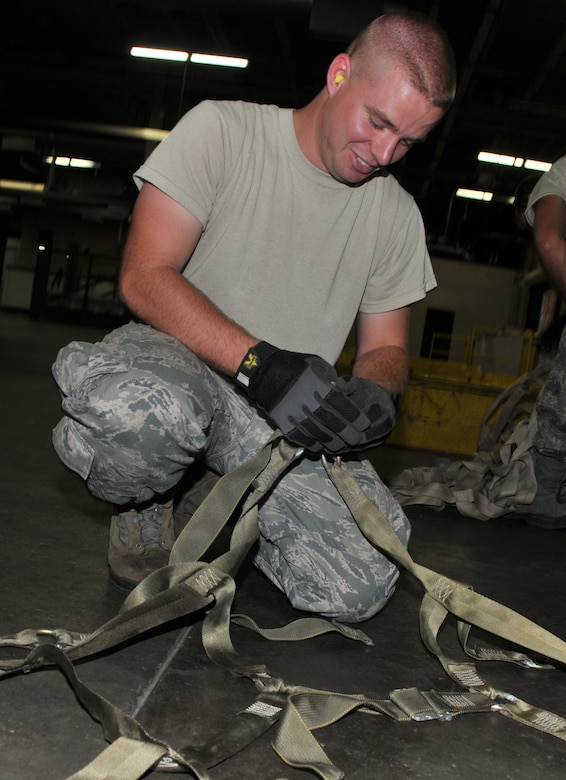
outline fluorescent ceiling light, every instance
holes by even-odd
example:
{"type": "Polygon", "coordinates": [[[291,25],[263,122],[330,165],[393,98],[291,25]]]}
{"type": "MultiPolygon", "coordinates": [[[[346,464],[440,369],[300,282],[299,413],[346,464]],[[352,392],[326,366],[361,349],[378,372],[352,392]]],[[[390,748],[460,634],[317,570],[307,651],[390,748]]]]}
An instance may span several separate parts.
{"type": "Polygon", "coordinates": [[[238,68],[245,68],[248,66],[249,60],[244,58],[198,53],[192,53],[190,56],[190,63],[213,65],[238,68]]]}
{"type": "Polygon", "coordinates": [[[477,158],[479,161],[511,167],[522,168],[522,167],[533,170],[546,171],[550,169],[551,163],[529,159],[525,160],[525,158],[484,151],[480,151],[477,158]]]}
{"type": "Polygon", "coordinates": [[[130,54],[135,57],[185,62],[189,59],[189,53],[185,51],[181,51],[146,47],[132,46],[130,50],[130,54]]]}
{"type": "Polygon", "coordinates": [[[552,166],[552,164],[548,162],[527,159],[525,162],[524,167],[531,170],[535,170],[545,172],[549,170],[552,166]]]}
{"type": "Polygon", "coordinates": [[[13,190],[33,192],[43,192],[46,184],[37,182],[28,182],[16,180],[0,179],[0,188],[13,190]]]}
{"type": "Polygon", "coordinates": [[[56,156],[54,159],[51,155],[44,158],[44,162],[48,164],[54,164],[61,167],[70,167],[86,169],[91,169],[100,167],[100,163],[91,160],[64,156],[56,156]]]}
{"type": "Polygon", "coordinates": [[[522,167],[524,162],[523,158],[483,151],[480,151],[478,155],[478,161],[485,162],[513,167],[522,167]]]}
{"type": "Polygon", "coordinates": [[[190,59],[191,63],[240,68],[246,68],[249,63],[249,59],[220,55],[216,55],[201,53],[196,53],[190,54],[185,51],[162,49],[148,47],[132,46],[130,50],[130,54],[135,57],[185,62],[190,59]]]}
{"type": "Polygon", "coordinates": [[[491,201],[493,197],[493,193],[491,192],[471,189],[462,188],[458,188],[455,194],[459,197],[483,201],[491,201]]]}

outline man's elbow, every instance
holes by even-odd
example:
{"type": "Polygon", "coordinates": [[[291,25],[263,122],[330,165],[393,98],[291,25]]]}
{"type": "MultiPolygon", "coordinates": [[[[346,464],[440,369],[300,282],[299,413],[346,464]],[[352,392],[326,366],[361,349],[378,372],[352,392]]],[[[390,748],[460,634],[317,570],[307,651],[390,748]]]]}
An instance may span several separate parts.
{"type": "Polygon", "coordinates": [[[129,302],[129,284],[123,273],[121,273],[118,282],[118,296],[120,300],[124,305],[128,306],[129,302]]]}
{"type": "Polygon", "coordinates": [[[564,252],[565,242],[563,238],[557,235],[551,234],[544,234],[536,237],[536,246],[537,252],[544,266],[552,268],[556,266],[558,261],[563,262],[564,258],[564,252]]]}
{"type": "Polygon", "coordinates": [[[118,282],[118,296],[123,305],[132,311],[136,311],[137,288],[135,275],[123,268],[120,274],[118,282]]]}

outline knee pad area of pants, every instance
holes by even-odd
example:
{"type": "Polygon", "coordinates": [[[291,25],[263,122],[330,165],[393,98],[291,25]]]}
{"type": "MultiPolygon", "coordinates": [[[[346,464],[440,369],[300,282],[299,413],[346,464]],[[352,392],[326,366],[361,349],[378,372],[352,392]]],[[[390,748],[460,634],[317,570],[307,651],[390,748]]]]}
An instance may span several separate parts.
{"type": "Polygon", "coordinates": [[[347,567],[342,560],[340,571],[324,564],[315,556],[308,560],[309,556],[301,555],[301,561],[291,565],[288,559],[274,560],[273,551],[268,562],[260,551],[254,561],[257,567],[280,589],[285,593],[291,604],[295,609],[318,614],[326,618],[355,623],[367,620],[372,617],[383,608],[392,597],[400,571],[388,560],[380,555],[370,564],[366,563],[361,565],[357,562],[347,567]]]}
{"type": "Polygon", "coordinates": [[[168,386],[159,379],[137,374],[129,375],[122,374],[108,377],[84,399],[65,398],[63,405],[74,431],[75,439],[81,440],[92,455],[87,482],[89,488],[95,496],[119,503],[132,500],[143,501],[151,499],[155,493],[162,493],[174,486],[205,445],[207,424],[190,417],[186,393],[174,385],[168,386]]]}
{"type": "Polygon", "coordinates": [[[299,598],[291,598],[291,602],[294,607],[303,610],[314,611],[325,617],[349,623],[363,622],[371,618],[384,608],[393,595],[395,588],[395,583],[398,578],[398,572],[396,569],[386,582],[362,582],[348,583],[349,587],[341,589],[335,598],[330,601],[328,593],[319,594],[318,599],[313,597],[313,593],[294,594],[299,598]]]}

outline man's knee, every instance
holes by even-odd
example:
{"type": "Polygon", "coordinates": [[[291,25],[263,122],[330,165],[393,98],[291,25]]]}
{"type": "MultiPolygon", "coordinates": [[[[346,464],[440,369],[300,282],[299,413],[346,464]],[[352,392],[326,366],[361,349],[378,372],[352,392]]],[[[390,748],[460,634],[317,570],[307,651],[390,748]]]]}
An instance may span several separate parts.
{"type": "Polygon", "coordinates": [[[344,609],[339,611],[340,605],[336,605],[338,608],[334,617],[345,622],[361,622],[371,618],[383,609],[393,596],[399,575],[398,569],[388,561],[380,576],[374,579],[357,580],[355,587],[347,591],[343,600],[344,609]]]}
{"type": "Polygon", "coordinates": [[[376,578],[376,572],[368,572],[368,576],[344,583],[339,583],[337,587],[330,592],[332,598],[328,598],[328,594],[321,599],[319,614],[329,618],[352,623],[360,622],[370,619],[382,609],[392,597],[399,574],[398,570],[394,566],[387,565],[385,570],[376,578]]]}
{"type": "Polygon", "coordinates": [[[210,393],[206,394],[206,406],[192,403],[199,395],[190,396],[175,380],[170,383],[146,370],[133,367],[127,370],[87,379],[70,394],[63,397],[62,406],[66,415],[53,432],[53,444],[61,460],[84,479],[92,493],[100,498],[117,503],[146,501],[171,489],[198,455],[205,449],[211,411],[210,393]]]}
{"type": "Polygon", "coordinates": [[[363,563],[358,560],[352,560],[348,566],[341,565],[339,572],[332,564],[326,565],[318,559],[314,558],[309,562],[303,557],[299,568],[288,566],[289,561],[274,563],[273,557],[268,564],[259,554],[256,558],[256,564],[287,596],[292,606],[299,610],[315,613],[327,618],[348,622],[359,622],[370,619],[386,605],[393,595],[399,574],[397,567],[378,552],[372,561],[363,563]]]}
{"type": "Polygon", "coordinates": [[[69,417],[64,417],[53,430],[53,445],[59,457],[67,467],[79,474],[95,497],[115,504],[144,503],[166,493],[175,486],[194,459],[186,454],[172,453],[165,450],[125,447],[117,446],[115,441],[97,439],[88,428],[69,417]]]}

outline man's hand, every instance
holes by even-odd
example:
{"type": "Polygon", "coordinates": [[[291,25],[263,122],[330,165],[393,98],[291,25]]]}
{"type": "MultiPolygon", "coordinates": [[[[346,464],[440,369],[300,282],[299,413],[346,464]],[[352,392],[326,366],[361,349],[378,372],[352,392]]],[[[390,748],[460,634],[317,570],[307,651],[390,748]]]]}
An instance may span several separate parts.
{"type": "Polygon", "coordinates": [[[344,394],[367,418],[369,423],[362,433],[361,439],[353,449],[363,449],[383,443],[394,427],[396,418],[396,406],[392,395],[380,385],[368,379],[356,376],[346,376],[338,378],[336,385],[344,394]]]}
{"type": "Polygon", "coordinates": [[[355,399],[350,399],[340,386],[336,371],[328,362],[317,356],[281,350],[265,342],[261,342],[248,351],[235,377],[236,384],[243,388],[248,396],[260,410],[264,411],[290,442],[313,452],[324,450],[333,454],[345,453],[353,449],[363,448],[364,433],[372,423],[355,399]]]}

